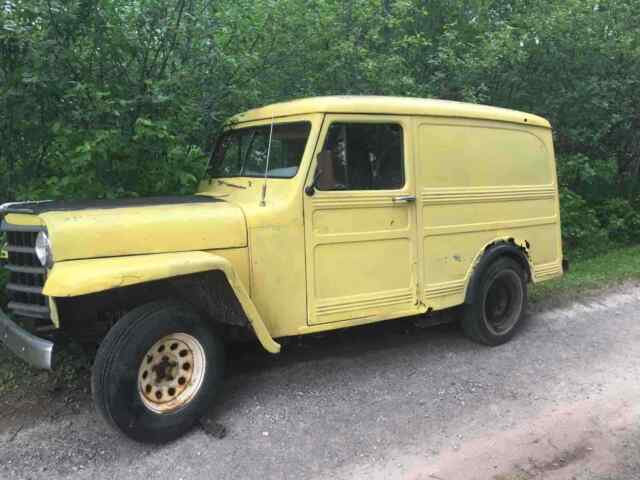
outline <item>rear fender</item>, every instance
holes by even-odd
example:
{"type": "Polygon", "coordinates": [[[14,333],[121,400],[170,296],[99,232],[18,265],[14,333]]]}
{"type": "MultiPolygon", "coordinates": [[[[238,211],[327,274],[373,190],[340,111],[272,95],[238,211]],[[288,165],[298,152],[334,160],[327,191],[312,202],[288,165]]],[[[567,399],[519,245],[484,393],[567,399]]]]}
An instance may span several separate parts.
{"type": "Polygon", "coordinates": [[[497,240],[486,245],[476,258],[473,264],[472,271],[467,284],[464,303],[469,304],[473,303],[477,291],[481,286],[482,277],[486,269],[497,259],[505,256],[513,259],[520,264],[527,277],[527,282],[531,280],[533,270],[529,256],[529,246],[528,241],[512,238],[497,240]]]}
{"type": "Polygon", "coordinates": [[[44,294],[53,297],[75,297],[143,283],[211,271],[222,271],[226,277],[257,337],[265,349],[272,353],[279,353],[280,345],[273,340],[260,315],[230,262],[221,256],[211,253],[197,251],[173,253],[92,259],[66,261],[55,264],[49,273],[43,290],[44,294]]]}

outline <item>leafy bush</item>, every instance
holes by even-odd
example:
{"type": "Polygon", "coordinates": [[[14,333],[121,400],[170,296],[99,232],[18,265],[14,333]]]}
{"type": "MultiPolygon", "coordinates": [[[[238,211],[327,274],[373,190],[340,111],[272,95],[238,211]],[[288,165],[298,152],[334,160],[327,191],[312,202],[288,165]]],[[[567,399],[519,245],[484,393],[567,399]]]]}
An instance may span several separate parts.
{"type": "Polygon", "coordinates": [[[578,194],[566,188],[562,188],[560,192],[560,203],[562,226],[563,248],[569,252],[574,251],[577,253],[588,253],[597,251],[602,245],[607,243],[608,239],[605,231],[602,227],[595,210],[589,206],[585,200],[578,194]]]}
{"type": "Polygon", "coordinates": [[[215,133],[230,114],[278,100],[325,94],[374,94],[430,97],[484,103],[538,113],[553,123],[562,183],[593,206],[615,196],[628,198],[640,189],[640,131],[637,120],[637,106],[640,102],[640,37],[637,33],[637,0],[548,0],[543,9],[535,2],[470,0],[466,1],[294,0],[174,0],[105,0],[97,3],[80,0],[11,0],[3,2],[0,26],[0,114],[0,199],[126,196],[189,190],[205,162],[201,152],[210,150],[215,133]]]}
{"type": "Polygon", "coordinates": [[[598,208],[597,213],[601,223],[610,240],[616,243],[625,244],[640,243],[640,212],[627,200],[619,198],[615,198],[607,201],[602,206],[598,208]]]}
{"type": "Polygon", "coordinates": [[[560,154],[557,158],[557,171],[560,184],[565,187],[575,192],[580,192],[581,196],[590,204],[601,201],[609,197],[615,189],[615,184],[617,176],[617,166],[615,158],[608,158],[603,160],[598,158],[593,158],[582,153],[574,154],[560,154]]]}
{"type": "Polygon", "coordinates": [[[199,146],[191,145],[171,131],[166,122],[152,121],[145,118],[139,118],[130,134],[117,129],[95,129],[80,136],[67,132],[62,132],[56,137],[52,149],[55,153],[42,162],[41,170],[53,173],[45,178],[34,174],[16,187],[18,199],[49,198],[100,198],[131,197],[159,194],[192,193],[204,172],[206,159],[199,146]]]}

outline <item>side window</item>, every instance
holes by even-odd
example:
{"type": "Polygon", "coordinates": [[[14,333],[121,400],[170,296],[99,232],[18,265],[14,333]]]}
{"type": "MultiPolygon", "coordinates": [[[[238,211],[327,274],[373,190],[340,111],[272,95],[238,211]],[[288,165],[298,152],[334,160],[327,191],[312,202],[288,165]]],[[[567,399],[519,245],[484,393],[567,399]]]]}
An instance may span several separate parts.
{"type": "Polygon", "coordinates": [[[351,123],[332,123],[329,128],[323,151],[328,152],[331,157],[333,178],[325,179],[319,190],[367,190],[398,189],[404,186],[403,134],[401,126],[397,124],[351,123]]]}

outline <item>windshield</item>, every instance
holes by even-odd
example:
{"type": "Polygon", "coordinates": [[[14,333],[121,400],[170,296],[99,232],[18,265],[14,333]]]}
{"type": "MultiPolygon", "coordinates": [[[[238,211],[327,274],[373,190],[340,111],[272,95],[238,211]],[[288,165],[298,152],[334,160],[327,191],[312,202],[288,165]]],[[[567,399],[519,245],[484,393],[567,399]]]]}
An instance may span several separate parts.
{"type": "MultiPolygon", "coordinates": [[[[210,170],[210,175],[215,178],[232,177],[263,177],[265,173],[271,125],[262,126],[230,130],[224,133],[218,143],[212,159],[210,170]]],[[[292,178],[297,172],[305,149],[311,126],[309,122],[296,122],[294,123],[274,124],[270,150],[269,167],[267,174],[268,178],[292,178]]]]}

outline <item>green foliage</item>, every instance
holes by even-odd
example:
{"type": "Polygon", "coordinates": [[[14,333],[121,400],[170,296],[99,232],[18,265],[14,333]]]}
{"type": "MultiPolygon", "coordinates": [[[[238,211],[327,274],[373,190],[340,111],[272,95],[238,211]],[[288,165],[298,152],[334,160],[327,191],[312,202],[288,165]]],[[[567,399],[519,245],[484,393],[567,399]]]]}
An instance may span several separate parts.
{"type": "Polygon", "coordinates": [[[582,196],[563,187],[560,193],[563,243],[570,256],[599,253],[610,245],[640,244],[640,212],[630,201],[620,198],[612,198],[592,207],[582,196]]]}
{"type": "Polygon", "coordinates": [[[430,97],[486,103],[533,112],[549,118],[554,127],[560,181],[563,187],[562,206],[565,243],[571,249],[588,249],[595,239],[608,238],[614,242],[634,242],[636,217],[624,211],[637,209],[640,190],[640,36],[637,31],[640,15],[636,0],[547,0],[538,3],[521,0],[339,0],[103,0],[95,3],[82,0],[0,0],[0,135],[0,200],[137,196],[192,191],[203,172],[207,153],[225,118],[244,109],[279,100],[323,94],[376,94],[430,97]]]}
{"type": "Polygon", "coordinates": [[[627,200],[617,198],[606,201],[598,210],[598,215],[602,225],[608,235],[611,241],[622,244],[640,243],[640,212],[627,200]]]}
{"type": "Polygon", "coordinates": [[[558,163],[558,174],[561,185],[574,191],[578,191],[591,202],[601,201],[609,197],[615,190],[617,175],[617,165],[614,157],[603,161],[599,160],[595,160],[582,153],[561,155],[557,159],[558,163]]]}
{"type": "Polygon", "coordinates": [[[574,251],[579,248],[584,251],[593,252],[601,251],[603,247],[607,245],[607,234],[603,229],[594,209],[590,207],[586,201],[578,194],[566,189],[562,189],[560,193],[561,216],[563,228],[562,230],[563,244],[566,250],[570,251],[574,251]]]}

